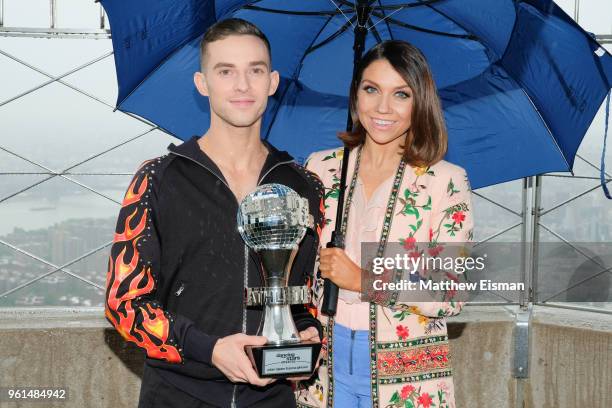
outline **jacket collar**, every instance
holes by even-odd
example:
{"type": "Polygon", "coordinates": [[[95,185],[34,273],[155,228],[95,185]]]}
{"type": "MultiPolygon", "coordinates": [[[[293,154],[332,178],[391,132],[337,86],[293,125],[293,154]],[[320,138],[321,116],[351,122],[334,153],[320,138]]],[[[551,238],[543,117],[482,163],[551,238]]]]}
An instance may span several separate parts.
{"type": "MultiPolygon", "coordinates": [[[[218,167],[210,157],[206,153],[202,151],[198,143],[199,136],[194,136],[178,146],[173,143],[168,146],[168,151],[178,156],[186,158],[196,162],[205,167],[220,179],[226,181],[222,173],[218,167]]],[[[279,164],[293,161],[293,157],[285,151],[280,151],[266,141],[262,140],[269,152],[259,177],[259,180],[272,168],[279,164]]]]}

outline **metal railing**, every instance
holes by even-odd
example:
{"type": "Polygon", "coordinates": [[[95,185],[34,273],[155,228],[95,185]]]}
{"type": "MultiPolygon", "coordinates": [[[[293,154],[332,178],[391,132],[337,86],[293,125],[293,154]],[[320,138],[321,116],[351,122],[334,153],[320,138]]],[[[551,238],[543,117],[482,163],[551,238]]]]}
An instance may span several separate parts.
{"type": "Polygon", "coordinates": [[[67,38],[90,39],[107,39],[111,37],[111,33],[107,26],[107,20],[105,12],[101,4],[96,5],[99,9],[99,26],[96,28],[65,28],[58,25],[58,9],[61,3],[56,0],[49,0],[49,24],[48,28],[23,27],[8,27],[3,23],[6,21],[5,8],[5,0],[0,0],[0,37],[18,37],[41,38],[67,38]]]}

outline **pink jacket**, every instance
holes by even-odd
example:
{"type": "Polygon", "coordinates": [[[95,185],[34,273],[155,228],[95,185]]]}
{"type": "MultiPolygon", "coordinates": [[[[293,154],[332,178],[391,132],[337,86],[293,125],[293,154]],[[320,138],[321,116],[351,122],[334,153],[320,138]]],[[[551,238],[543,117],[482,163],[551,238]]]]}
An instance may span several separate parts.
{"type": "MultiPolygon", "coordinates": [[[[370,303],[370,346],[372,407],[445,407],[455,407],[451,364],[446,324],[446,317],[458,314],[463,306],[463,302],[436,302],[402,303],[401,299],[391,307],[370,303]]],[[[427,243],[427,251],[443,250],[445,242],[465,243],[472,240],[473,219],[470,188],[466,173],[462,168],[445,161],[441,161],[430,167],[406,167],[395,206],[388,243],[400,243],[409,252],[414,250],[413,243],[427,243]]],[[[319,313],[326,335],[324,339],[323,359],[313,382],[301,383],[297,391],[298,407],[333,407],[333,372],[332,368],[333,346],[333,320],[319,313]]],[[[307,162],[307,168],[319,176],[325,187],[325,210],[326,222],[321,232],[321,245],[325,247],[334,228],[337,204],[337,193],[342,155],[342,148],[312,153],[307,162]]],[[[320,279],[315,282],[315,304],[320,309],[323,283],[320,279]]],[[[356,155],[354,150],[350,153],[348,177],[349,183],[352,176],[356,155]]]]}

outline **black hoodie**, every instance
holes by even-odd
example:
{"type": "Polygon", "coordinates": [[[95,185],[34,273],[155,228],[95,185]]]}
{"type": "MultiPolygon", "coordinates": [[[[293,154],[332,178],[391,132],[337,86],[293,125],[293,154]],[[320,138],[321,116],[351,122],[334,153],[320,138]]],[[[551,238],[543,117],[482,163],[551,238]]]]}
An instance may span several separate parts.
{"type": "MultiPolygon", "coordinates": [[[[177,146],[169,145],[169,154],[143,163],[135,175],[122,204],[110,257],[106,293],[106,316],[124,338],[146,350],[145,370],[153,369],[167,382],[199,399],[224,407],[235,401],[237,406],[247,406],[275,392],[274,387],[288,387],[287,382],[279,381],[263,389],[245,384],[233,385],[211,362],[212,351],[218,338],[237,333],[256,334],[262,318],[262,309],[244,308],[244,288],[263,286],[258,258],[245,244],[237,230],[236,219],[238,203],[218,167],[198,146],[197,137],[177,146]]],[[[294,163],[292,157],[266,143],[269,152],[257,184],[276,183],[287,185],[309,201],[310,212],[319,228],[323,221],[323,188],[316,176],[294,163]]],[[[289,285],[303,285],[312,277],[319,240],[318,232],[309,229],[301,243],[291,271],[289,285]]],[[[320,325],[304,306],[291,306],[298,331],[313,326],[321,332],[320,325]]]]}

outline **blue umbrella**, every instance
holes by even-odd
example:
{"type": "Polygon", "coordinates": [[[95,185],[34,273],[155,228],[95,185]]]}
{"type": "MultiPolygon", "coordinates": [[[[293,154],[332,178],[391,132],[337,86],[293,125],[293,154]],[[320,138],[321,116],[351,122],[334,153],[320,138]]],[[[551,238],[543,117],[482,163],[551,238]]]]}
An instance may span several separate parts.
{"type": "Polygon", "coordinates": [[[385,39],[403,39],[420,48],[428,59],[442,100],[449,133],[449,149],[446,159],[465,168],[474,188],[552,171],[571,171],[578,146],[612,84],[612,56],[550,0],[439,0],[357,1],[357,5],[346,0],[267,0],[255,1],[215,0],[129,1],[101,0],[110,20],[119,88],[117,108],[144,117],[182,140],[204,133],[209,124],[208,102],[193,87],[192,75],[199,67],[199,41],[205,30],[219,19],[238,17],[254,22],[271,40],[274,67],[282,74],[281,86],[270,102],[264,118],[262,136],[301,161],[313,151],[339,146],[336,133],[346,127],[348,91],[353,69],[355,33],[363,32],[365,50],[385,39]]]}

